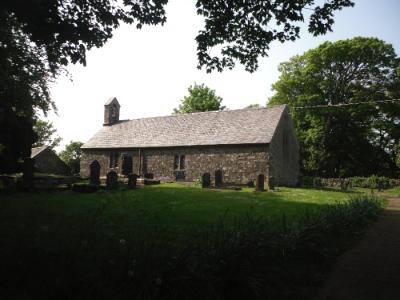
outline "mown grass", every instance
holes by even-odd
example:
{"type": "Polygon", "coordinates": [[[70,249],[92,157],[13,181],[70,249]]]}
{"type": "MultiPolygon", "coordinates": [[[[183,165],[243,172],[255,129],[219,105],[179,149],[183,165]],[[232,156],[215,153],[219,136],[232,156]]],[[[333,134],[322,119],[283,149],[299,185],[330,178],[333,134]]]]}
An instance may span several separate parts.
{"type": "Polygon", "coordinates": [[[343,192],[332,189],[304,189],[282,188],[274,192],[255,193],[250,188],[241,191],[207,190],[175,184],[165,184],[136,190],[114,191],[102,191],[92,194],[81,194],[66,192],[1,194],[0,209],[0,261],[2,265],[0,287],[2,297],[27,299],[41,297],[95,299],[180,299],[263,298],[267,297],[300,299],[305,297],[320,282],[330,260],[340,250],[343,237],[352,236],[362,228],[378,211],[374,201],[349,201],[349,197],[363,195],[357,191],[343,192]]]}

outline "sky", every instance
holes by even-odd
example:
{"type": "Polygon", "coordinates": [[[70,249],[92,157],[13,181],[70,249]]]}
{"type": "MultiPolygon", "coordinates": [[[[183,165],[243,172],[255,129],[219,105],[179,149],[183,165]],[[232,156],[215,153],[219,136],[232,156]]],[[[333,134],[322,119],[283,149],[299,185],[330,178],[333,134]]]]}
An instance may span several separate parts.
{"type": "Polygon", "coordinates": [[[272,43],[268,57],[259,59],[259,69],[253,73],[248,73],[238,63],[235,69],[208,74],[203,70],[197,70],[196,44],[195,38],[203,23],[202,17],[196,16],[195,1],[181,0],[170,0],[167,6],[167,23],[163,26],[146,26],[138,31],[134,26],[122,25],[114,32],[114,36],[101,48],[91,50],[87,52],[87,66],[73,65],[68,66],[69,77],[65,76],[59,77],[51,86],[51,95],[58,109],[57,113],[51,112],[46,119],[53,123],[63,140],[59,150],[72,140],[86,142],[103,126],[104,104],[110,97],[117,97],[121,106],[120,119],[129,119],[168,115],[179,105],[181,99],[188,94],[187,90],[190,85],[203,83],[216,91],[217,95],[223,98],[222,104],[230,109],[239,109],[255,102],[263,106],[274,93],[270,86],[279,79],[278,65],[294,56],[316,47],[323,42],[352,38],[357,36],[376,37],[394,45],[396,52],[400,56],[400,0],[355,0],[355,6],[335,13],[333,32],[317,37],[308,34],[306,22],[302,27],[299,40],[282,44],[278,42],[272,43]]]}

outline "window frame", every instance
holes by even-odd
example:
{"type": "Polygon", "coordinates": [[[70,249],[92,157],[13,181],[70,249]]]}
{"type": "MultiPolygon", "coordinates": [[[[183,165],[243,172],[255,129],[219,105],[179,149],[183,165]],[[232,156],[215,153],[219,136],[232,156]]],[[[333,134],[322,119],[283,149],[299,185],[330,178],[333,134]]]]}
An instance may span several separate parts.
{"type": "Polygon", "coordinates": [[[173,164],[174,171],[185,171],[186,165],[186,159],[184,154],[175,154],[174,157],[174,166],[173,164]]]}

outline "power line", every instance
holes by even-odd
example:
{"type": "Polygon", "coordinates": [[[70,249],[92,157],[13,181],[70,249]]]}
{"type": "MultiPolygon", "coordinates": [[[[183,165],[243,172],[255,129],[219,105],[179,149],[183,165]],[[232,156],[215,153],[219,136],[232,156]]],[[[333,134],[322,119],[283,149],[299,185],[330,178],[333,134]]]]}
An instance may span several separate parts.
{"type": "Polygon", "coordinates": [[[395,102],[399,102],[400,100],[400,99],[387,99],[385,100],[368,101],[362,102],[347,103],[343,103],[328,105],[322,105],[304,106],[292,107],[290,108],[294,110],[307,109],[322,108],[339,107],[343,107],[355,105],[371,104],[395,102]]]}

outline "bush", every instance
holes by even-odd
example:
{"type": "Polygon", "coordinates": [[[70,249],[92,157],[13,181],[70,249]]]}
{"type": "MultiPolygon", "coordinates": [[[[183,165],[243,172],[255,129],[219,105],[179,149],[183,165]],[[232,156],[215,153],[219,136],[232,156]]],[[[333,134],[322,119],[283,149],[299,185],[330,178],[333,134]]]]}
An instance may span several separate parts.
{"type": "Polygon", "coordinates": [[[344,190],[348,187],[356,187],[376,189],[385,189],[400,185],[400,180],[396,179],[392,179],[387,177],[373,175],[369,177],[360,177],[338,178],[325,178],[304,176],[300,178],[300,185],[306,187],[334,187],[341,188],[345,187],[344,190]]]}

